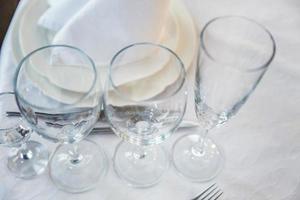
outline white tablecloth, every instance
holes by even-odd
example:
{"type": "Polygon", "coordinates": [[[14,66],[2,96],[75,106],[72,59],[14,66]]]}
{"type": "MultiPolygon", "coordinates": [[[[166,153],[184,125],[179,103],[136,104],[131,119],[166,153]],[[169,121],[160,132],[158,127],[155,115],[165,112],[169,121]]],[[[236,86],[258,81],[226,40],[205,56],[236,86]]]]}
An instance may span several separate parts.
{"type": "MultiPolygon", "coordinates": [[[[192,183],[177,175],[172,166],[164,176],[162,182],[153,188],[145,189],[135,189],[127,186],[117,178],[110,165],[108,176],[98,184],[96,189],[86,193],[73,195],[57,190],[46,173],[32,180],[25,181],[14,178],[6,168],[6,148],[0,148],[0,197],[9,200],[27,200],[31,199],[40,200],[80,199],[99,200],[103,199],[112,200],[158,200],[162,199],[189,200],[214,181],[224,190],[224,195],[222,199],[235,200],[300,200],[300,194],[300,98],[300,0],[294,0],[185,0],[192,13],[199,30],[210,19],[216,16],[237,14],[250,17],[267,26],[273,34],[277,43],[277,54],[275,59],[260,85],[239,113],[225,125],[213,131],[212,135],[218,143],[222,145],[226,155],[226,165],[221,174],[212,182],[203,184],[192,183]]],[[[10,30],[1,49],[0,72],[0,91],[12,90],[12,79],[16,64],[12,62],[11,53],[11,35],[10,30]]],[[[104,148],[110,158],[119,139],[113,135],[98,135],[90,137],[104,148]]],[[[188,131],[175,133],[164,145],[169,150],[175,139],[188,131]]],[[[52,151],[55,145],[34,136],[33,138],[42,141],[52,151]]],[[[18,8],[16,15],[29,0],[22,0],[18,8]]],[[[194,115],[192,106],[190,106],[187,113],[190,119],[194,115]]]]}

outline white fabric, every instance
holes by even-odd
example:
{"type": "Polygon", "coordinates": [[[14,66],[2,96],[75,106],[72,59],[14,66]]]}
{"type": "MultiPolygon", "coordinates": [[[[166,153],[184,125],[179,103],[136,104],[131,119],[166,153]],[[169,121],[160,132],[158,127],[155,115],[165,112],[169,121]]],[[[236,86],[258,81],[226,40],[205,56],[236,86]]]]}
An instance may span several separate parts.
{"type": "Polygon", "coordinates": [[[50,6],[50,7],[43,15],[39,20],[38,23],[41,26],[53,32],[56,32],[60,30],[63,26],[65,24],[69,21],[71,17],[81,9],[88,1],[86,0],[71,0],[51,1],[49,0],[48,2],[50,6]]]}
{"type": "MultiPolygon", "coordinates": [[[[0,158],[0,181],[4,186],[0,185],[6,192],[5,200],[75,200],[80,199],[99,200],[104,199],[115,200],[163,200],[167,199],[178,200],[189,200],[214,181],[225,191],[222,199],[233,200],[300,200],[300,111],[299,107],[300,99],[300,71],[299,67],[300,59],[299,53],[300,49],[300,17],[299,13],[300,5],[298,0],[254,0],[248,1],[232,0],[222,1],[200,0],[185,0],[194,16],[199,29],[210,19],[216,16],[234,14],[244,15],[255,19],[268,27],[275,37],[277,44],[277,55],[265,77],[249,100],[235,117],[230,120],[227,124],[213,131],[212,135],[215,139],[224,149],[226,156],[226,164],[224,169],[217,179],[205,184],[191,183],[177,175],[172,167],[165,175],[161,183],[153,188],[140,190],[127,187],[124,183],[120,181],[114,173],[110,162],[110,168],[108,176],[98,184],[96,189],[87,193],[72,195],[57,190],[50,180],[47,173],[40,176],[33,180],[25,181],[14,178],[8,171],[6,167],[6,150],[1,147],[0,158]]],[[[12,77],[16,64],[12,62],[11,53],[11,32],[8,33],[2,49],[0,71],[1,91],[10,90],[12,86],[12,77]]],[[[112,157],[113,149],[119,140],[115,135],[99,136],[90,137],[104,148],[110,158],[112,157]]],[[[177,132],[164,145],[169,150],[175,139],[179,137],[184,132],[177,132]]],[[[194,111],[191,103],[186,117],[194,117],[194,111]]],[[[28,0],[22,0],[15,17],[16,17],[28,0]]],[[[44,140],[38,139],[49,146],[50,150],[55,146],[44,140]]],[[[190,99],[192,103],[192,93],[190,99]]]]}
{"type": "Polygon", "coordinates": [[[7,189],[4,184],[0,184],[0,199],[4,199],[4,198],[7,194],[6,193],[7,189]]]}
{"type": "MultiPolygon", "coordinates": [[[[197,49],[197,37],[195,27],[190,14],[180,0],[173,1],[169,5],[169,0],[159,1],[141,1],[131,0],[126,2],[118,0],[111,1],[95,0],[86,1],[78,0],[73,1],[67,0],[51,2],[50,7],[46,1],[33,0],[24,10],[22,20],[20,20],[20,26],[16,25],[16,29],[20,34],[15,36],[19,38],[21,51],[25,55],[34,49],[44,45],[45,41],[45,28],[49,39],[46,43],[55,44],[70,44],[79,47],[88,53],[96,63],[101,80],[104,81],[107,72],[108,64],[117,50],[131,43],[144,41],[151,42],[156,42],[168,47],[180,56],[187,71],[190,67],[197,49]],[[28,27],[37,31],[28,32],[28,27]],[[116,33],[116,39],[110,33],[116,33]],[[88,37],[82,37],[82,35],[88,35],[88,37]],[[106,42],[111,43],[106,46],[106,42]]],[[[166,54],[155,60],[155,62],[147,62],[147,60],[158,54],[155,50],[138,51],[128,57],[134,57],[136,63],[127,57],[131,64],[124,63],[124,72],[118,79],[115,85],[122,85],[123,88],[130,88],[130,82],[137,81],[143,92],[138,94],[138,99],[143,99],[155,96],[165,89],[168,85],[172,84],[175,77],[169,72],[176,69],[172,67],[169,61],[170,57],[166,54]],[[158,84],[153,84],[152,90],[143,87],[145,81],[149,81],[158,84]],[[165,79],[157,80],[159,76],[163,76],[165,79]],[[166,70],[169,66],[170,70],[166,70]]],[[[51,82],[56,78],[56,71],[52,68],[46,72],[43,67],[47,65],[42,58],[39,63],[34,64],[32,70],[43,76],[51,82]]],[[[74,56],[67,51],[59,49],[52,53],[54,60],[60,60],[59,64],[73,60],[79,63],[78,57],[74,56]]],[[[82,85],[75,79],[70,84],[66,84],[63,78],[54,85],[76,93],[82,85]],[[71,84],[74,87],[64,87],[71,84]]],[[[44,91],[48,95],[65,103],[66,99],[60,99],[59,90],[53,90],[51,93],[47,92],[47,84],[42,83],[40,78],[32,78],[44,91]]],[[[68,68],[64,68],[66,73],[69,73],[68,68]]]]}
{"type": "Polygon", "coordinates": [[[160,41],[169,13],[170,0],[154,0],[150,1],[146,0],[109,0],[91,0],[87,1],[77,0],[64,0],[58,1],[52,5],[39,21],[40,25],[53,31],[58,31],[54,37],[52,43],[57,44],[68,44],[78,47],[86,52],[100,65],[107,65],[114,54],[120,49],[135,42],[145,42],[143,41],[155,42],[160,41]],[[89,37],[82,37],[82,35],[89,35],[89,37]]]}

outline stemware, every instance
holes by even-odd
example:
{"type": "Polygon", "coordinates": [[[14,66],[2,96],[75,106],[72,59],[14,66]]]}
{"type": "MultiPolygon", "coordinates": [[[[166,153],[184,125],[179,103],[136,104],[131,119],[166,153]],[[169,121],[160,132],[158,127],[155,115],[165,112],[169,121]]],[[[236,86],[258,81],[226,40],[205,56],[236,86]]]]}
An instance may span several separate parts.
{"type": "Polygon", "coordinates": [[[112,128],[117,135],[123,139],[118,145],[115,151],[113,159],[114,169],[121,179],[131,186],[138,187],[149,187],[159,182],[164,172],[169,167],[169,158],[164,148],[158,145],[169,137],[173,133],[180,123],[185,112],[187,95],[185,84],[185,70],[183,64],[177,55],[169,49],[160,45],[149,43],[137,43],[126,47],[119,51],[112,59],[109,71],[109,75],[104,94],[104,105],[107,118],[112,128]],[[160,73],[146,78],[141,78],[141,68],[145,72],[149,67],[160,64],[165,65],[160,73]],[[153,81],[153,76],[160,76],[160,82],[153,81]],[[131,77],[130,81],[124,73],[128,73],[131,77]]]}
{"type": "Polygon", "coordinates": [[[265,73],[275,54],[275,42],[272,35],[265,27],[250,19],[244,17],[234,16],[226,16],[216,18],[208,22],[203,29],[200,36],[200,48],[196,73],[195,84],[195,109],[199,122],[203,128],[203,133],[195,133],[184,136],[178,139],[173,146],[173,162],[177,170],[183,175],[193,181],[197,181],[201,182],[210,180],[216,176],[222,168],[224,161],[222,150],[215,143],[212,139],[207,137],[208,131],[217,126],[224,123],[239,110],[259,83],[265,73]]]}
{"type": "Polygon", "coordinates": [[[0,128],[0,145],[8,147],[12,149],[11,153],[8,158],[8,168],[16,177],[21,178],[28,179],[42,173],[46,169],[48,161],[49,154],[46,148],[41,144],[35,141],[28,141],[32,132],[32,130],[28,128],[27,124],[23,121],[21,117],[8,117],[6,114],[7,111],[19,110],[16,103],[14,93],[10,92],[0,93],[0,117],[1,121],[0,128]]]}
{"type": "Polygon", "coordinates": [[[102,89],[100,80],[94,63],[90,57],[81,50],[72,46],[62,45],[51,45],[37,49],[25,57],[22,61],[17,72],[15,80],[15,88],[16,98],[22,115],[28,122],[35,131],[43,137],[54,142],[61,142],[58,146],[50,159],[49,168],[50,177],[59,188],[69,192],[82,192],[93,188],[99,179],[105,174],[107,167],[107,160],[104,152],[95,142],[88,140],[83,140],[89,133],[92,129],[98,118],[102,101],[102,89]],[[48,113],[43,116],[37,113],[48,113]]]}

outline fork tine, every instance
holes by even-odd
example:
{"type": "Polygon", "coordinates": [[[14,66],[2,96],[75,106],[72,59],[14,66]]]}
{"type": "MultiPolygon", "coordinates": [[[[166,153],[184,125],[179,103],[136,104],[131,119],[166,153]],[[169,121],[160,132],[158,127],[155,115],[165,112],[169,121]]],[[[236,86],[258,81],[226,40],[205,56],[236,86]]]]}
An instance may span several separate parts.
{"type": "Polygon", "coordinates": [[[214,193],[208,200],[217,200],[223,193],[220,189],[214,193]],[[217,194],[218,196],[215,198],[214,198],[217,194]],[[221,192],[221,193],[220,194],[220,192],[221,192]]]}
{"type": "Polygon", "coordinates": [[[209,187],[200,194],[194,198],[190,200],[197,200],[198,199],[208,191],[217,184],[215,183],[209,187]]]}
{"type": "Polygon", "coordinates": [[[217,200],[223,193],[222,191],[214,200],[217,200]]]}
{"type": "Polygon", "coordinates": [[[202,198],[200,199],[203,200],[211,195],[217,188],[216,186],[213,190],[212,190],[202,198]]]}

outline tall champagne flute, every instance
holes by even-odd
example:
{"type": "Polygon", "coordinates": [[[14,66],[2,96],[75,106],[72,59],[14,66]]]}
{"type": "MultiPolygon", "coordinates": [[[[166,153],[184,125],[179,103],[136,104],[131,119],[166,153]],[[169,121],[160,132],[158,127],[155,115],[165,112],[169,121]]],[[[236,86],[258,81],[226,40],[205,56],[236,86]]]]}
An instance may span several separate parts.
{"type": "Polygon", "coordinates": [[[8,157],[8,168],[15,176],[19,178],[28,179],[32,178],[41,173],[45,171],[48,163],[49,154],[45,146],[37,142],[32,140],[28,141],[30,137],[33,132],[22,119],[21,117],[11,117],[7,116],[7,111],[18,111],[17,103],[16,102],[14,93],[10,92],[6,92],[4,93],[0,93],[0,145],[2,145],[10,148],[12,151],[8,157]]]}
{"type": "Polygon", "coordinates": [[[203,134],[196,133],[181,137],[176,142],[173,147],[173,162],[177,170],[182,174],[191,180],[200,182],[209,181],[219,173],[223,166],[224,158],[220,149],[213,140],[207,137],[209,130],[219,125],[224,123],[240,109],[254,90],[264,75],[275,54],[275,42],[272,35],[265,27],[250,19],[244,17],[234,16],[225,16],[216,18],[208,22],[202,30],[200,38],[200,50],[198,58],[198,66],[196,71],[195,88],[195,109],[199,122],[204,129],[203,134]]]}
{"type": "Polygon", "coordinates": [[[123,139],[117,147],[113,158],[114,168],[119,177],[131,186],[138,187],[149,187],[159,182],[163,174],[169,165],[169,157],[166,152],[159,144],[168,138],[176,129],[181,121],[186,109],[187,94],[185,84],[185,70],[183,64],[176,54],[169,49],[160,45],[149,43],[136,43],[121,50],[114,56],[111,62],[108,81],[105,90],[104,101],[106,116],[112,128],[117,135],[123,139]],[[144,73],[158,66],[163,67],[161,72],[151,77],[141,78],[144,73]],[[159,78],[159,80],[155,82],[155,78],[159,78]]]}
{"type": "Polygon", "coordinates": [[[60,143],[53,154],[49,164],[49,169],[50,176],[53,181],[59,188],[69,192],[82,192],[93,188],[99,179],[105,174],[107,166],[107,162],[105,154],[95,142],[88,140],[83,140],[90,132],[98,118],[102,101],[102,89],[100,80],[94,63],[90,57],[81,50],[72,46],[62,45],[53,45],[40,48],[27,55],[22,61],[16,74],[15,83],[15,90],[17,102],[22,115],[28,122],[35,131],[43,137],[51,141],[60,143]]]}

